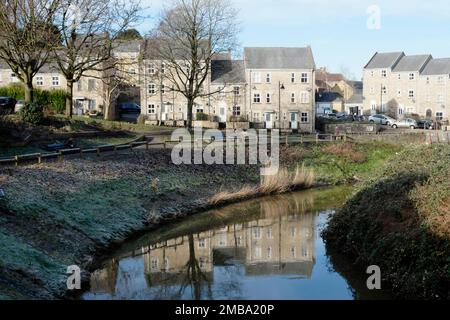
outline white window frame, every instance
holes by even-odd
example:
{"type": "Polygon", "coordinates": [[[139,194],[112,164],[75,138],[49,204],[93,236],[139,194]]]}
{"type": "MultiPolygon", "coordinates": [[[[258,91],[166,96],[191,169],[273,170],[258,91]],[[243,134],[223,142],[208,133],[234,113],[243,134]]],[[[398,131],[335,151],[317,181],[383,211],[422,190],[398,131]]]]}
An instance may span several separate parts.
{"type": "Polygon", "coordinates": [[[37,77],[36,75],[36,85],[39,86],[44,86],[44,77],[42,75],[38,75],[37,77]]]}
{"type": "Polygon", "coordinates": [[[156,114],[156,108],[155,104],[149,104],[148,107],[147,111],[149,115],[150,114],[156,114]]]}
{"type": "Polygon", "coordinates": [[[151,95],[155,95],[157,90],[156,88],[157,88],[156,84],[154,83],[150,83],[148,86],[148,94],[151,95]]]}
{"type": "Polygon", "coordinates": [[[266,80],[265,78],[266,82],[267,83],[271,83],[272,81],[272,77],[271,73],[267,73],[266,76],[266,80]]]}
{"type": "Polygon", "coordinates": [[[291,83],[296,83],[296,73],[291,73],[291,83]]]}
{"type": "Polygon", "coordinates": [[[149,63],[148,66],[148,74],[150,75],[154,75],[156,72],[155,64],[153,63],[149,63]]]}
{"type": "Polygon", "coordinates": [[[259,72],[252,72],[252,83],[261,83],[261,73],[259,72]]]}
{"type": "Polygon", "coordinates": [[[259,104],[260,102],[261,104],[261,94],[259,93],[253,93],[253,100],[252,98],[253,103],[259,104]]]}
{"type": "Polygon", "coordinates": [[[382,70],[381,72],[381,76],[382,78],[386,78],[387,76],[387,70],[382,70]]]}
{"type": "Polygon", "coordinates": [[[308,73],[304,72],[306,73],[302,73],[301,76],[301,83],[309,83],[309,77],[308,73]]]}
{"type": "Polygon", "coordinates": [[[292,93],[291,94],[290,99],[290,103],[295,104],[297,102],[296,93],[294,92],[292,93]]]}
{"type": "Polygon", "coordinates": [[[304,91],[302,92],[301,93],[301,102],[302,104],[306,104],[310,103],[310,96],[309,92],[305,91],[304,91]]]}
{"type": "Polygon", "coordinates": [[[60,86],[60,76],[58,75],[52,75],[52,87],[56,87],[60,86]]]}
{"type": "Polygon", "coordinates": [[[415,97],[415,91],[412,89],[411,88],[408,92],[408,96],[410,99],[414,99],[415,97]]]}
{"type": "Polygon", "coordinates": [[[309,123],[309,113],[307,112],[302,111],[300,114],[300,122],[303,123],[309,123]]]}
{"type": "Polygon", "coordinates": [[[266,102],[267,104],[271,104],[272,102],[272,94],[270,93],[266,93],[266,102]]]}

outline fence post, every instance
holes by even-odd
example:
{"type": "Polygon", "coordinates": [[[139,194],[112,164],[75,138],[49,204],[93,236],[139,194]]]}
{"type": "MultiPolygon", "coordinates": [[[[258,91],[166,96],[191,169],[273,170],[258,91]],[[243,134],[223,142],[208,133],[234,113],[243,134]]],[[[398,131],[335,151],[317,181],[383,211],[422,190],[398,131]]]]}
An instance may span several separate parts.
{"type": "Polygon", "coordinates": [[[146,150],[150,149],[149,148],[149,143],[150,142],[146,141],[146,150]]]}
{"type": "Polygon", "coordinates": [[[58,159],[60,163],[61,162],[63,161],[63,156],[64,158],[62,151],[59,151],[58,159]]]}
{"type": "Polygon", "coordinates": [[[345,134],[344,137],[344,142],[347,142],[347,134],[345,134]]]}
{"type": "Polygon", "coordinates": [[[300,143],[303,144],[304,143],[304,139],[302,134],[300,137],[300,143]]]}
{"type": "Polygon", "coordinates": [[[286,146],[288,146],[289,145],[288,138],[290,136],[286,135],[285,142],[286,146]]]}
{"type": "Polygon", "coordinates": [[[319,134],[316,134],[316,144],[320,143],[319,142],[319,134]]]}
{"type": "Polygon", "coordinates": [[[42,155],[43,154],[39,153],[38,158],[38,164],[41,164],[42,162],[42,155]]]}
{"type": "Polygon", "coordinates": [[[19,164],[19,158],[17,154],[15,157],[15,166],[18,166],[19,164]]]}

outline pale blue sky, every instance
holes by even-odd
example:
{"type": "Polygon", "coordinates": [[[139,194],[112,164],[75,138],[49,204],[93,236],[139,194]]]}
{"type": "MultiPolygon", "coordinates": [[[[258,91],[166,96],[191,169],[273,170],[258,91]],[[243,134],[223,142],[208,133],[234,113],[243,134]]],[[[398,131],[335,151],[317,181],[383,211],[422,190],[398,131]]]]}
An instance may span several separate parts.
{"type": "MultiPolygon", "coordinates": [[[[344,72],[360,79],[363,67],[375,52],[396,51],[403,51],[407,54],[418,54],[431,53],[435,58],[450,57],[450,1],[445,0],[281,0],[231,0],[240,12],[239,18],[242,23],[242,31],[239,37],[241,46],[302,46],[311,45],[317,66],[325,66],[332,72],[344,72]],[[367,10],[370,5],[377,5],[381,11],[381,29],[371,31],[367,26],[368,15],[367,10]]],[[[163,0],[143,0],[145,5],[149,7],[148,14],[152,17],[137,28],[145,34],[151,27],[164,5],[168,5],[171,1],[163,0]]]]}

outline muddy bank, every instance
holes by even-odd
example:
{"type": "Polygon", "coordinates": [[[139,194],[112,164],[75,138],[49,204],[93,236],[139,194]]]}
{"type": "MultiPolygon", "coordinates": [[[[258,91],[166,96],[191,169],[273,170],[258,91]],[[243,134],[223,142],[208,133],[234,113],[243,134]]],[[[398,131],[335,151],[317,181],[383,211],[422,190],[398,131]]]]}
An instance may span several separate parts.
{"type": "MultiPolygon", "coordinates": [[[[172,164],[169,150],[135,150],[134,152],[89,159],[71,159],[64,162],[8,168],[0,168],[0,187],[4,189],[6,196],[0,200],[0,298],[21,299],[54,299],[66,297],[66,266],[77,265],[84,270],[91,270],[96,258],[130,237],[150,228],[155,228],[165,222],[207,209],[211,196],[222,190],[239,190],[243,185],[259,185],[259,166],[176,166],[172,164]],[[158,188],[152,188],[152,181],[155,177],[159,179],[158,188]]],[[[346,165],[352,163],[352,158],[333,150],[324,151],[319,145],[308,148],[298,147],[288,147],[281,150],[282,166],[291,167],[304,163],[318,174],[317,184],[334,184],[347,180],[342,170],[334,171],[327,160],[333,157],[346,165]]],[[[364,172],[396,150],[381,145],[355,146],[364,157],[356,159],[353,166],[364,172]]],[[[87,279],[87,272],[82,275],[87,279]]]]}

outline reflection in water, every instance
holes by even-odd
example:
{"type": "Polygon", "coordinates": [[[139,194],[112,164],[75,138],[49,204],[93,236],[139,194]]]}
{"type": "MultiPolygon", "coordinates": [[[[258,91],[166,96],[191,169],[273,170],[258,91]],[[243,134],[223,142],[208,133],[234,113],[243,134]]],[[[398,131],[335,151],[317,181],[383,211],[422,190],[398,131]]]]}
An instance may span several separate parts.
{"type": "MultiPolygon", "coordinates": [[[[316,281],[311,280],[316,262],[316,242],[323,246],[320,238],[316,236],[317,219],[321,216],[314,212],[314,193],[304,192],[295,194],[266,198],[262,200],[248,202],[205,213],[193,222],[187,221],[179,225],[171,226],[167,231],[139,240],[133,250],[108,261],[104,267],[91,275],[91,289],[82,298],[89,299],[259,299],[286,298],[284,299],[320,298],[314,288],[309,296],[305,290],[300,290],[302,284],[316,281]]],[[[351,298],[351,293],[345,281],[325,265],[328,278],[332,272],[332,286],[338,276],[343,291],[335,297],[351,298]]],[[[319,280],[325,280],[319,269],[319,280]]]]}

